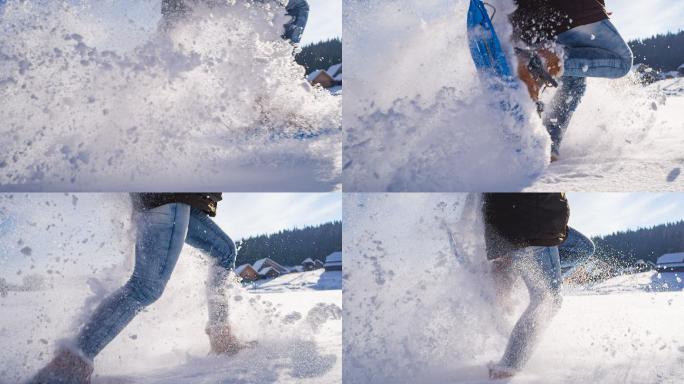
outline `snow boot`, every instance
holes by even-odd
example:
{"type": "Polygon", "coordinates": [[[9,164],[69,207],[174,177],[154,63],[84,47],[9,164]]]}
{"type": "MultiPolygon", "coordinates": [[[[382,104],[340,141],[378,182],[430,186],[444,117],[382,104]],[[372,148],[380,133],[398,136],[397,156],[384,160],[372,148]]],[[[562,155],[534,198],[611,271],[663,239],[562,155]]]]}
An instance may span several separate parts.
{"type": "Polygon", "coordinates": [[[43,368],[32,378],[26,384],[89,384],[91,381],[91,376],[94,371],[92,361],[87,358],[77,351],[66,348],[61,348],[51,362],[43,368]]]}
{"type": "Polygon", "coordinates": [[[488,365],[489,373],[489,380],[499,380],[508,379],[513,377],[517,374],[517,370],[512,368],[503,366],[499,364],[495,364],[491,361],[488,365]]]}
{"type": "Polygon", "coordinates": [[[206,332],[209,338],[211,349],[211,353],[221,355],[235,355],[241,350],[247,347],[247,345],[240,343],[233,333],[229,325],[222,325],[220,326],[211,326],[206,328],[206,332]]]}

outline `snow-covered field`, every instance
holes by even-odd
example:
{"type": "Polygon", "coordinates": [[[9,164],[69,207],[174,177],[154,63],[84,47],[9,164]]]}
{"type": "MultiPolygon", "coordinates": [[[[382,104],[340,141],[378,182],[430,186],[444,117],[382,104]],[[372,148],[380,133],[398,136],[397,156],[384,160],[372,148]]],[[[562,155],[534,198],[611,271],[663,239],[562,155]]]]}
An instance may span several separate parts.
{"type": "Polygon", "coordinates": [[[684,155],[680,149],[684,147],[684,78],[660,81],[645,88],[629,84],[628,79],[612,86],[608,80],[591,79],[588,83],[588,92],[570,125],[562,150],[563,161],[552,164],[525,189],[531,191],[680,191],[684,185],[684,155]]]}
{"type": "MultiPolygon", "coordinates": [[[[589,79],[587,94],[571,123],[561,150],[562,161],[549,166],[550,140],[528,97],[522,91],[515,94],[529,118],[528,124],[517,126],[491,102],[492,96],[480,83],[469,53],[466,37],[466,16],[469,0],[449,0],[361,2],[345,1],[344,18],[345,34],[346,96],[343,114],[345,136],[343,160],[345,189],[349,191],[504,191],[535,190],[612,191],[681,190],[684,184],[681,174],[684,163],[681,149],[684,144],[684,96],[681,79],[661,82],[648,87],[638,86],[630,76],[619,80],[589,79]]],[[[500,36],[508,36],[510,29],[505,17],[514,7],[512,0],[491,0],[496,9],[494,20],[500,36]]],[[[553,91],[546,91],[544,97],[550,96],[553,91]]]]}
{"type": "MultiPolygon", "coordinates": [[[[161,299],[139,314],[95,360],[95,383],[335,383],[341,382],[341,311],[342,297],[340,272],[325,273],[321,270],[286,275],[231,290],[230,316],[237,336],[245,342],[256,341],[256,346],[231,357],[208,356],[209,345],[205,330],[208,315],[205,296],[208,261],[197,251],[186,245],[161,299]]],[[[82,194],[65,196],[53,194],[0,195],[0,276],[10,284],[21,285],[25,277],[38,274],[45,278],[47,289],[31,292],[9,291],[6,297],[0,297],[0,383],[15,383],[27,378],[49,361],[56,345],[61,339],[73,337],[94,308],[106,294],[118,288],[129,278],[133,263],[134,237],[131,230],[129,197],[125,195],[82,194]]]]}
{"type": "Polygon", "coordinates": [[[406,194],[372,195],[345,195],[344,249],[345,253],[343,371],[345,383],[476,383],[503,382],[529,384],[554,383],[603,383],[614,384],[681,383],[684,377],[684,295],[680,277],[670,274],[658,276],[651,273],[618,277],[589,288],[566,287],[562,309],[550,324],[530,362],[519,376],[509,381],[488,381],[486,364],[500,358],[515,320],[527,304],[527,291],[520,283],[511,292],[512,302],[505,306],[497,297],[494,288],[495,282],[484,253],[482,225],[475,196],[440,194],[406,194]]]}
{"type": "Polygon", "coordinates": [[[287,19],[283,8],[269,3],[239,2],[222,10],[198,10],[196,18],[165,33],[158,26],[160,16],[159,1],[117,3],[94,1],[65,2],[8,0],[0,17],[0,148],[0,191],[127,191],[138,190],[325,191],[339,189],[341,174],[341,98],[310,86],[304,77],[304,68],[295,63],[291,45],[280,38],[282,26],[287,19]]]}
{"type": "MultiPolygon", "coordinates": [[[[256,346],[231,357],[209,356],[208,337],[204,333],[206,310],[204,306],[202,280],[185,269],[192,266],[182,262],[162,299],[136,318],[95,360],[95,383],[330,383],[341,382],[341,275],[337,273],[338,289],[318,290],[310,287],[321,278],[322,270],[284,276],[262,285],[259,289],[242,291],[233,305],[236,312],[245,312],[235,320],[236,333],[246,341],[257,341],[256,346]],[[286,280],[294,277],[305,285],[289,286],[286,280]],[[273,285],[281,286],[280,290],[268,289],[273,285]]],[[[44,292],[12,292],[0,300],[0,334],[2,338],[0,382],[13,382],[28,377],[50,358],[55,342],[71,334],[75,319],[89,294],[87,277],[59,284],[44,292]]]]}

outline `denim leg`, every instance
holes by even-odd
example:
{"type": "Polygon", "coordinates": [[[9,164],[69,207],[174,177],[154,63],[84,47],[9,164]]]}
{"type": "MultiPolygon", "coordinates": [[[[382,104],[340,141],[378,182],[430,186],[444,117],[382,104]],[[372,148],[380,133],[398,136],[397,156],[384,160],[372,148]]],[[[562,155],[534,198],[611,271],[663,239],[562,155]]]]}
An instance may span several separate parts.
{"type": "Polygon", "coordinates": [[[190,206],[183,204],[169,204],[153,209],[135,213],[136,229],[135,264],[132,276],[124,286],[102,302],[78,335],[77,342],[79,347],[88,358],[93,359],[144,307],[153,303],[161,296],[179,257],[186,236],[190,214],[190,206]]]}
{"type": "Polygon", "coordinates": [[[307,0],[289,0],[286,7],[287,14],[293,18],[289,23],[285,25],[285,33],[283,34],[283,38],[288,39],[294,43],[299,43],[307,24],[309,12],[309,6],[307,0]]]}
{"type": "Polygon", "coordinates": [[[192,207],[186,243],[198,249],[214,260],[209,269],[209,276],[207,290],[209,317],[209,327],[227,324],[228,318],[228,294],[226,290],[228,286],[227,281],[230,273],[234,268],[237,254],[235,245],[231,238],[205,213],[192,207]]]}
{"type": "Polygon", "coordinates": [[[543,123],[550,135],[552,140],[552,154],[559,155],[560,145],[572,117],[586,91],[586,79],[583,77],[577,77],[563,76],[560,82],[560,86],[550,103],[546,106],[546,110],[543,117],[543,123]]]}
{"type": "Polygon", "coordinates": [[[513,255],[513,261],[516,272],[520,274],[527,286],[530,298],[530,302],[513,329],[505,352],[499,364],[503,366],[517,370],[521,369],[529,359],[542,333],[550,321],[560,308],[563,299],[560,294],[561,280],[560,264],[557,247],[530,247],[522,250],[513,255]]]}
{"type": "Polygon", "coordinates": [[[577,27],[558,35],[557,42],[565,47],[564,75],[574,77],[592,77],[619,78],[626,75],[632,67],[633,57],[631,50],[614,26],[608,19],[602,21],[577,27]]]}

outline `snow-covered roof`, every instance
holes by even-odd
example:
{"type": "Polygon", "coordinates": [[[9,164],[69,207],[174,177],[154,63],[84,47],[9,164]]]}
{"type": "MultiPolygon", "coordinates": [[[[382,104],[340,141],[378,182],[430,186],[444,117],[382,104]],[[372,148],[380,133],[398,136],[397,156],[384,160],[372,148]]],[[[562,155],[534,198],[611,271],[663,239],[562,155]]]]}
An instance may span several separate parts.
{"type": "Polygon", "coordinates": [[[280,275],[280,272],[276,269],[272,267],[267,267],[265,268],[258,273],[262,276],[265,276],[272,272],[272,271],[280,275]]]}
{"type": "Polygon", "coordinates": [[[337,262],[341,263],[342,261],[342,252],[334,252],[326,257],[326,263],[330,263],[337,262]]]}
{"type": "Polygon", "coordinates": [[[662,264],[683,263],[684,261],[684,252],[680,252],[682,253],[673,253],[665,254],[659,257],[657,261],[657,264],[662,264]]]}
{"type": "Polygon", "coordinates": [[[335,64],[329,67],[327,71],[327,73],[331,75],[332,77],[336,77],[339,75],[341,75],[342,69],[342,65],[340,62],[339,64],[335,64]]]}
{"type": "Polygon", "coordinates": [[[260,273],[263,273],[262,269],[266,267],[272,267],[281,273],[287,272],[287,268],[286,268],[278,263],[269,258],[264,258],[259,260],[258,260],[253,264],[253,268],[260,273]]]}
{"type": "Polygon", "coordinates": [[[235,273],[239,275],[241,273],[246,269],[249,268],[254,268],[248,263],[246,264],[241,265],[235,269],[235,273]]]}
{"type": "Polygon", "coordinates": [[[312,72],[307,76],[307,80],[310,82],[316,79],[316,77],[324,70],[320,70],[320,69],[312,72]]]}
{"type": "Polygon", "coordinates": [[[313,264],[314,262],[311,258],[307,258],[305,259],[300,263],[303,264],[313,264]]]}
{"type": "Polygon", "coordinates": [[[679,71],[684,70],[684,63],[682,64],[678,67],[678,69],[679,71]]]}

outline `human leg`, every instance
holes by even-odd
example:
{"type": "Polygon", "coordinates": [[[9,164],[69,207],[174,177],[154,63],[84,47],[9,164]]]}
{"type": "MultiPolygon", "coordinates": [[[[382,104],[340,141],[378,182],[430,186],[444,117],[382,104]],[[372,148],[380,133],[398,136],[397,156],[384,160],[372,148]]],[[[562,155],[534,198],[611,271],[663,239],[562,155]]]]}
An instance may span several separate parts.
{"type": "Polygon", "coordinates": [[[55,358],[31,379],[30,383],[78,384],[89,383],[93,371],[92,360],[135,316],[140,310],[160,297],[174,267],[184,241],[189,217],[190,207],[184,204],[169,204],[136,214],[137,233],[135,250],[136,259],[134,271],[131,278],[124,286],[101,303],[79,333],[74,344],[64,346],[59,349],[55,358]]]}
{"type": "Polygon", "coordinates": [[[229,311],[228,305],[229,301],[228,291],[230,284],[231,272],[234,268],[235,260],[237,254],[235,246],[232,240],[207,214],[193,208],[191,212],[189,228],[186,243],[198,249],[211,258],[212,262],[209,268],[209,274],[207,290],[207,295],[209,318],[206,330],[210,340],[212,351],[216,353],[236,353],[240,348],[240,344],[234,336],[228,319],[229,311]]]}
{"type": "Polygon", "coordinates": [[[136,226],[135,266],[132,276],[124,286],[101,303],[79,334],[77,341],[79,349],[88,357],[92,359],[145,307],[156,301],[162,294],[178,259],[186,236],[188,226],[190,207],[184,204],[169,204],[136,214],[136,226]]]}
{"type": "Polygon", "coordinates": [[[541,335],[550,321],[560,308],[562,301],[560,293],[561,281],[560,264],[557,247],[530,247],[517,252],[513,257],[515,271],[521,275],[528,289],[530,299],[530,303],[513,328],[505,353],[497,366],[500,370],[516,371],[521,369],[529,359],[541,335]]]}
{"type": "Polygon", "coordinates": [[[557,43],[563,46],[565,51],[564,64],[564,76],[577,77],[592,77],[617,78],[625,76],[632,67],[633,58],[632,51],[609,19],[577,27],[558,35],[557,43]]]}
{"type": "Polygon", "coordinates": [[[574,112],[577,108],[586,90],[586,79],[583,77],[578,77],[562,76],[559,87],[551,102],[546,106],[543,118],[543,122],[552,139],[552,156],[559,156],[560,145],[574,112]]]}

